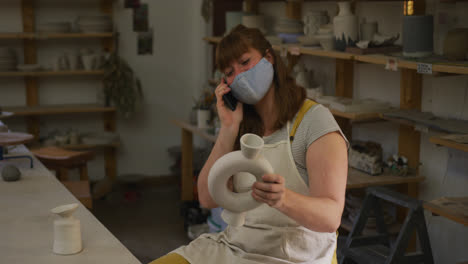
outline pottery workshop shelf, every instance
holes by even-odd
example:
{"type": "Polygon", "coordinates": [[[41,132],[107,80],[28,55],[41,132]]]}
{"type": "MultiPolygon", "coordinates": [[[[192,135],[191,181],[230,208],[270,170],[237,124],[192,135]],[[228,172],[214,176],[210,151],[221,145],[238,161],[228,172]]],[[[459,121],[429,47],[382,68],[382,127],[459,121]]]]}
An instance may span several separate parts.
{"type": "MultiPolygon", "coordinates": [[[[273,50],[279,51],[283,48],[287,48],[289,52],[299,55],[300,54],[338,59],[353,60],[366,63],[381,65],[386,65],[390,62],[396,62],[396,67],[400,69],[410,69],[417,70],[420,62],[411,61],[392,56],[388,56],[379,54],[367,55],[359,55],[350,53],[335,51],[327,51],[317,48],[312,48],[302,47],[296,44],[282,45],[284,46],[273,45],[273,50]]],[[[433,62],[429,63],[432,67],[432,74],[442,73],[449,74],[459,74],[464,75],[468,74],[468,65],[459,65],[443,62],[433,62]]],[[[212,44],[220,43],[221,37],[205,37],[204,40],[212,44]]],[[[429,64],[426,62],[421,62],[424,64],[429,64]]]]}
{"type": "MultiPolygon", "coordinates": [[[[391,59],[392,60],[397,63],[397,67],[400,68],[417,70],[419,62],[405,60],[400,58],[396,57],[381,55],[375,54],[377,55],[355,55],[354,60],[361,62],[382,65],[387,65],[391,59]]],[[[432,63],[432,72],[434,73],[438,72],[438,73],[461,74],[463,75],[468,74],[468,65],[461,65],[459,66],[441,63],[432,63]]]]}
{"type": "Polygon", "coordinates": [[[110,38],[114,36],[114,32],[96,33],[25,33],[21,32],[19,33],[0,33],[0,39],[35,39],[39,40],[56,39],[69,39],[90,38],[110,38]]]}
{"type": "Polygon", "coordinates": [[[394,185],[401,184],[414,183],[423,181],[426,178],[422,176],[409,175],[404,177],[402,176],[387,175],[385,174],[377,176],[372,176],[360,171],[353,168],[348,168],[348,174],[347,189],[365,188],[368,187],[373,186],[394,185]]]}
{"type": "Polygon", "coordinates": [[[114,112],[117,110],[113,107],[105,107],[93,104],[78,104],[74,105],[73,104],[69,105],[61,105],[39,106],[30,106],[8,107],[4,107],[4,110],[8,112],[14,112],[13,116],[29,116],[52,115],[73,113],[97,113],[114,112]]]}
{"type": "Polygon", "coordinates": [[[455,141],[448,139],[443,136],[431,136],[429,140],[430,142],[438,145],[447,147],[463,151],[468,152],[468,144],[459,143],[455,141]]]}
{"type": "Polygon", "coordinates": [[[95,76],[104,75],[105,71],[103,70],[97,70],[89,71],[80,70],[76,71],[33,71],[29,72],[25,71],[16,71],[4,72],[0,72],[0,77],[24,77],[28,76],[31,77],[62,76],[87,76],[85,75],[95,76]]]}
{"type": "Polygon", "coordinates": [[[468,197],[441,197],[441,198],[428,202],[424,203],[424,208],[434,214],[442,216],[459,223],[465,225],[463,226],[468,226],[468,197]]]}

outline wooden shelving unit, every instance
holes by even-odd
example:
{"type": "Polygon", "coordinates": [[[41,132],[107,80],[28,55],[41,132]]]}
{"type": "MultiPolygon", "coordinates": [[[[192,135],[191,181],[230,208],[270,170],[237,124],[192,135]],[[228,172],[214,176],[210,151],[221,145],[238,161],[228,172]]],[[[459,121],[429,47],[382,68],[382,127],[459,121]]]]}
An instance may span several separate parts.
{"type": "Polygon", "coordinates": [[[64,76],[101,76],[105,74],[105,70],[97,70],[89,71],[81,70],[78,70],[74,71],[21,71],[0,72],[0,77],[43,77],[64,76]]]}
{"type": "Polygon", "coordinates": [[[333,109],[329,108],[330,112],[335,116],[341,117],[347,119],[348,119],[352,122],[368,122],[381,120],[381,115],[380,113],[368,112],[343,112],[333,109]]]}
{"type": "MultiPolygon", "coordinates": [[[[105,131],[115,132],[116,128],[116,109],[113,107],[106,107],[93,104],[65,105],[57,105],[43,106],[39,104],[40,87],[39,86],[39,77],[80,76],[102,76],[106,73],[101,70],[89,71],[80,70],[76,71],[42,71],[26,72],[20,71],[0,72],[0,78],[15,77],[23,77],[25,81],[26,95],[26,106],[14,107],[4,107],[4,111],[9,112],[14,112],[13,117],[24,116],[27,123],[28,132],[38,138],[40,125],[39,126],[40,116],[47,115],[90,113],[101,113],[103,120],[103,126],[105,131]]],[[[101,41],[101,47],[104,52],[112,52],[114,49],[114,41],[116,33],[112,32],[94,33],[51,33],[35,32],[36,25],[35,16],[37,5],[36,0],[22,0],[21,5],[23,32],[0,32],[0,41],[5,40],[19,40],[23,42],[24,58],[24,64],[37,64],[38,41],[66,39],[73,40],[73,39],[80,40],[91,38],[95,38],[101,41]]],[[[107,176],[110,180],[116,179],[116,148],[121,144],[117,143],[101,145],[83,145],[67,146],[75,149],[104,148],[105,171],[107,176]]],[[[100,13],[113,17],[113,0],[98,0],[100,13]]]]}
{"type": "Polygon", "coordinates": [[[29,33],[23,32],[19,32],[17,33],[0,33],[0,39],[25,39],[36,40],[59,39],[71,39],[94,38],[110,38],[114,37],[114,32],[94,33],[46,33],[38,32],[34,33],[34,32],[29,33]]]}
{"type": "Polygon", "coordinates": [[[47,106],[43,105],[39,106],[27,106],[7,107],[3,108],[8,112],[14,112],[13,117],[18,116],[30,116],[53,115],[63,114],[80,113],[99,113],[114,112],[117,110],[113,107],[105,107],[93,104],[71,104],[67,105],[51,105],[47,106]]]}
{"type": "MultiPolygon", "coordinates": [[[[395,56],[390,56],[378,54],[368,55],[359,55],[350,53],[335,51],[326,51],[319,48],[312,48],[302,47],[298,44],[285,44],[281,46],[277,45],[273,45],[273,50],[279,51],[283,48],[287,49],[289,52],[293,51],[302,55],[308,55],[322,57],[355,61],[379,65],[386,65],[391,60],[397,62],[399,69],[406,69],[417,70],[418,62],[406,60],[395,56]]],[[[467,75],[468,73],[468,65],[452,65],[444,63],[433,63],[432,68],[433,74],[438,73],[456,74],[467,75]]],[[[204,40],[212,44],[216,44],[221,41],[221,37],[205,37],[204,40]]]]}
{"type": "Polygon", "coordinates": [[[457,142],[442,138],[439,136],[432,136],[434,137],[430,137],[429,141],[432,143],[443,146],[447,147],[452,148],[463,151],[468,152],[468,144],[464,144],[458,143],[457,142]]]}
{"type": "Polygon", "coordinates": [[[459,223],[465,225],[463,226],[468,226],[468,197],[441,197],[441,198],[428,202],[424,203],[424,208],[429,211],[430,211],[434,214],[442,216],[459,223]]]}

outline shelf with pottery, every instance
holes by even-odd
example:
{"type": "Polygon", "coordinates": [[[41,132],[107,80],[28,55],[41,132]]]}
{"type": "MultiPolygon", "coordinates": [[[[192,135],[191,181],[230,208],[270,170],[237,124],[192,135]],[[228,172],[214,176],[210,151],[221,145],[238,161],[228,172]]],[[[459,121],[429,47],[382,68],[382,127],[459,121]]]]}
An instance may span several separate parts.
{"type": "Polygon", "coordinates": [[[36,33],[28,33],[22,32],[14,33],[16,32],[8,33],[0,33],[0,39],[33,39],[37,40],[58,39],[69,39],[92,38],[111,38],[116,34],[112,32],[87,33],[44,33],[40,32],[36,33]]]}
{"type": "MultiPolygon", "coordinates": [[[[26,106],[14,107],[4,107],[5,111],[14,113],[11,117],[24,116],[28,132],[38,137],[40,133],[40,116],[45,115],[51,115],[87,113],[101,113],[104,130],[110,132],[116,132],[116,109],[112,107],[105,107],[101,105],[91,104],[49,105],[40,106],[40,79],[34,77],[75,76],[97,76],[96,81],[100,81],[99,77],[104,76],[105,72],[97,67],[91,66],[95,63],[96,57],[86,50],[80,51],[81,56],[87,55],[86,60],[82,57],[84,70],[67,70],[76,69],[75,60],[69,58],[67,53],[55,58],[53,62],[54,69],[63,69],[54,71],[42,69],[38,62],[39,41],[51,39],[67,39],[77,41],[84,41],[95,38],[100,41],[95,46],[104,53],[112,53],[115,48],[115,37],[117,33],[113,31],[112,15],[114,1],[102,0],[98,8],[99,15],[93,15],[79,16],[74,25],[77,26],[76,31],[72,31],[72,22],[57,22],[38,24],[36,15],[39,5],[33,0],[23,0],[21,6],[22,32],[0,32],[0,40],[25,40],[21,48],[25,56],[14,56],[7,48],[0,51],[3,64],[3,71],[9,72],[0,72],[0,77],[25,77],[25,96],[26,106]],[[17,58],[24,57],[23,64],[18,65],[17,58]],[[22,71],[15,72],[10,71],[17,67],[22,71]],[[64,67],[65,63],[70,66],[64,67]]],[[[115,144],[110,144],[103,149],[105,174],[110,181],[115,180],[117,173],[117,161],[115,144]]],[[[80,145],[76,148],[88,148],[84,145],[80,145]]]]}
{"type": "Polygon", "coordinates": [[[372,55],[354,55],[354,60],[356,61],[368,63],[372,64],[383,65],[385,66],[390,63],[395,64],[397,68],[410,69],[414,70],[418,70],[418,65],[423,64],[430,64],[432,67],[432,73],[438,72],[442,73],[459,74],[465,75],[468,74],[468,63],[458,65],[441,61],[437,62],[428,63],[421,59],[421,62],[406,60],[402,58],[395,56],[390,56],[378,54],[374,54],[372,55]]]}
{"type": "MultiPolygon", "coordinates": [[[[354,54],[350,53],[343,52],[337,51],[330,51],[324,50],[318,47],[303,47],[298,44],[284,44],[280,45],[272,45],[273,49],[281,52],[284,48],[293,55],[299,55],[301,54],[315,56],[332,58],[339,59],[351,60],[354,58],[354,54]]],[[[221,40],[222,37],[205,37],[204,40],[211,44],[218,44],[221,40]]]]}
{"type": "Polygon", "coordinates": [[[384,174],[376,176],[371,175],[360,171],[356,169],[349,167],[348,170],[348,176],[347,189],[353,189],[364,188],[372,186],[395,185],[411,183],[415,183],[423,181],[425,178],[424,176],[416,175],[398,176],[390,174],[384,174]]]}
{"type": "Polygon", "coordinates": [[[428,210],[434,214],[442,216],[456,222],[465,225],[463,226],[468,226],[468,197],[441,197],[441,198],[430,201],[423,204],[424,209],[428,210]]]}
{"type": "Polygon", "coordinates": [[[104,75],[106,71],[102,70],[70,70],[66,71],[16,71],[0,72],[0,77],[41,77],[52,76],[50,77],[57,76],[79,76],[86,75],[95,76],[104,75]]]}
{"type": "Polygon", "coordinates": [[[30,106],[3,107],[4,111],[13,113],[12,117],[19,116],[30,116],[53,115],[61,114],[78,113],[105,113],[114,112],[117,110],[113,107],[106,107],[94,104],[72,104],[68,105],[30,106]]]}

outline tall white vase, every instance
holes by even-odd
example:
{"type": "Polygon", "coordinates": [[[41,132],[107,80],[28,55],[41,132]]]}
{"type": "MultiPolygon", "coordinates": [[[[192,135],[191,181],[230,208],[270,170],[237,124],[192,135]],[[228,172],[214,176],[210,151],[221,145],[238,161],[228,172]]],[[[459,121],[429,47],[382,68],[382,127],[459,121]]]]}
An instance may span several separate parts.
{"type": "Polygon", "coordinates": [[[334,17],[333,22],[334,26],[335,44],[335,49],[342,51],[344,51],[347,46],[354,46],[358,39],[358,22],[357,18],[351,11],[350,2],[338,2],[339,10],[338,15],[334,17]]]}

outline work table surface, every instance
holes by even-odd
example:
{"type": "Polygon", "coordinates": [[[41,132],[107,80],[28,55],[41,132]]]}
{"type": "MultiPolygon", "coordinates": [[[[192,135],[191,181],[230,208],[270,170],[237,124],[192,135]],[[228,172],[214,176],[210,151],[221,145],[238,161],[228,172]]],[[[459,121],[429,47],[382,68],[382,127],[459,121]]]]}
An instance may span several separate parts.
{"type": "MultiPolygon", "coordinates": [[[[6,182],[0,179],[0,263],[45,263],[49,264],[60,263],[74,264],[93,263],[109,263],[116,264],[123,263],[127,264],[140,263],[125,246],[82,205],[38,160],[34,158],[34,168],[30,170],[28,160],[18,159],[0,161],[0,172],[6,164],[13,164],[20,168],[22,175],[21,180],[14,182],[6,182]],[[52,253],[53,237],[53,222],[56,217],[49,211],[54,207],[71,203],[78,203],[79,207],[73,215],[80,220],[83,245],[83,250],[79,254],[64,256],[52,253]]],[[[13,155],[31,155],[25,146],[17,146],[9,152],[13,155]]]]}

